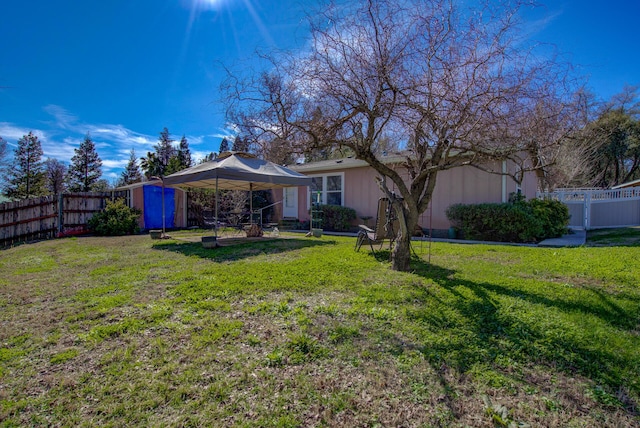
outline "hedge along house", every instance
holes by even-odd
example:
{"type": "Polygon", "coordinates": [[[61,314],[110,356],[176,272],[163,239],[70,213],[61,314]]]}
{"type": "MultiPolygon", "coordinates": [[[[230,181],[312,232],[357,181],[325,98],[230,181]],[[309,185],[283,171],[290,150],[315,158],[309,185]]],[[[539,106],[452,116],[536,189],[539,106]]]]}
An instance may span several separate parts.
{"type": "MultiPolygon", "coordinates": [[[[120,187],[116,190],[127,190],[129,193],[129,206],[140,210],[142,214],[139,220],[139,227],[144,230],[159,229],[163,229],[162,204],[163,206],[162,197],[163,188],[161,180],[153,180],[155,181],[142,182],[120,187]]],[[[187,228],[187,195],[184,190],[164,187],[165,225],[166,229],[179,228],[187,228]]]]}
{"type": "MultiPolygon", "coordinates": [[[[366,222],[372,226],[376,216],[378,200],[384,196],[375,179],[379,174],[363,160],[350,157],[290,166],[292,170],[302,173],[312,178],[312,185],[304,187],[292,187],[274,191],[274,200],[282,200],[280,217],[287,219],[309,220],[309,210],[312,198],[314,202],[319,196],[321,204],[339,205],[355,209],[358,225],[366,222]]],[[[520,192],[528,199],[536,197],[537,181],[535,174],[526,172],[520,186],[508,175],[491,173],[471,166],[462,166],[439,172],[430,207],[420,216],[419,224],[424,230],[433,229],[435,233],[449,229],[450,223],[445,214],[448,207],[453,204],[498,203],[508,201],[510,194],[520,192]]],[[[397,169],[402,175],[407,176],[406,170],[402,166],[405,156],[401,154],[393,154],[382,157],[385,163],[397,169]]],[[[492,170],[506,173],[515,172],[516,165],[506,161],[491,166],[492,170]]],[[[391,190],[394,190],[393,182],[388,181],[391,190]]]]}

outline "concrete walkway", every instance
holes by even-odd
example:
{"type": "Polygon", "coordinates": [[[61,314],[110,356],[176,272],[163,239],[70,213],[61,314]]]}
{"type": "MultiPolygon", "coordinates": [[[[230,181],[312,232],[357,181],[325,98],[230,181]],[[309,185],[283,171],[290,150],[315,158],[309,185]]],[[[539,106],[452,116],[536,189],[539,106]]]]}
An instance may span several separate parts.
{"type": "Polygon", "coordinates": [[[549,239],[541,241],[537,246],[544,247],[576,247],[580,246],[585,245],[586,241],[586,230],[582,229],[572,229],[571,233],[558,238],[549,239]]]}

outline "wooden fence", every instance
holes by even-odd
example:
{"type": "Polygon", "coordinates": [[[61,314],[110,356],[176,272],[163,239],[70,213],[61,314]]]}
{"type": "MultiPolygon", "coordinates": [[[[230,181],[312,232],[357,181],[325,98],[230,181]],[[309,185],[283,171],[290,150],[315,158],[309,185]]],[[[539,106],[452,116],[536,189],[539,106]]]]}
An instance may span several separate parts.
{"type": "Polygon", "coordinates": [[[0,204],[0,247],[6,247],[18,242],[87,233],[87,223],[94,213],[104,210],[107,200],[122,198],[128,201],[129,191],[68,193],[28,199],[0,204]]]}

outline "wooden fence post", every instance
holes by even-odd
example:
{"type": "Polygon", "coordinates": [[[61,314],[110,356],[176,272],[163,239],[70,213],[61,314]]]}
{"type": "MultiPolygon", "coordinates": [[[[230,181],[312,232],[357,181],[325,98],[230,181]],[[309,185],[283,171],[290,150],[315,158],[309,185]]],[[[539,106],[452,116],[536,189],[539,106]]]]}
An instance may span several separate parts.
{"type": "Polygon", "coordinates": [[[59,193],[58,196],[58,233],[59,235],[63,233],[64,225],[64,198],[63,193],[59,193]]]}

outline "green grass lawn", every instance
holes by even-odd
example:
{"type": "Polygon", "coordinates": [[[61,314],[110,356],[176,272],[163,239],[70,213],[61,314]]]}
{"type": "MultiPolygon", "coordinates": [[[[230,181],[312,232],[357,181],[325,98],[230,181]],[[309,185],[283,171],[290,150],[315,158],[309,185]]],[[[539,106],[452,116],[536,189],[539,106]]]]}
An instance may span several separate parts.
{"type": "MultiPolygon", "coordinates": [[[[0,252],[0,426],[231,426],[254,427],[338,426],[350,427],[490,426],[639,426],[640,417],[640,244],[626,240],[623,246],[584,247],[565,249],[432,243],[430,264],[426,262],[428,243],[415,245],[420,254],[411,273],[392,272],[385,253],[376,258],[365,251],[353,252],[354,238],[324,236],[320,240],[291,234],[285,239],[207,250],[199,244],[178,239],[154,241],[147,236],[108,238],[72,238],[19,246],[0,252]]],[[[174,238],[184,238],[187,232],[177,232],[174,238]]]]}

